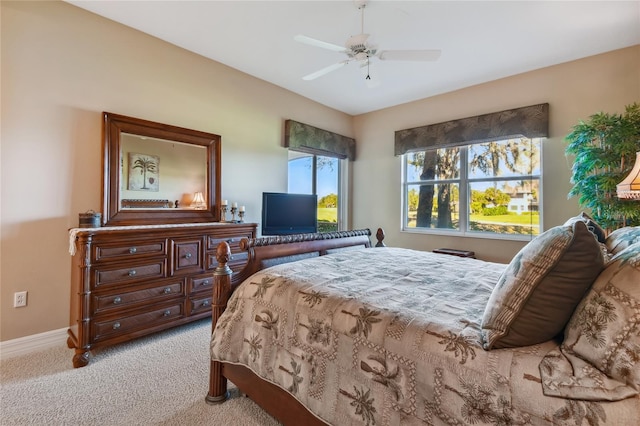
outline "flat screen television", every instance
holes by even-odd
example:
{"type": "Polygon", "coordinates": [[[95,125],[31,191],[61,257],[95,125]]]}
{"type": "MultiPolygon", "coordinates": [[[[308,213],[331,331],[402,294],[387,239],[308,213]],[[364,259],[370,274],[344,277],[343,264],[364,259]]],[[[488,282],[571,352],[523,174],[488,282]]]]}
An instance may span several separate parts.
{"type": "Polygon", "coordinates": [[[317,195],[284,193],[264,192],[262,202],[262,236],[275,235],[283,235],[303,233],[313,233],[317,232],[317,195]]]}

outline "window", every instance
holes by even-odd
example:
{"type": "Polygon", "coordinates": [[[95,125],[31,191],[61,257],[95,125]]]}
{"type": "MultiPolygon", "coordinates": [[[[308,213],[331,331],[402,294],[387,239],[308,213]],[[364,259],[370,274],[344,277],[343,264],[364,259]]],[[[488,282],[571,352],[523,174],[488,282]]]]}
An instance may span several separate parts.
{"type": "Polygon", "coordinates": [[[511,139],[447,148],[436,148],[403,154],[403,230],[409,230],[489,237],[490,236],[518,239],[539,234],[541,226],[540,210],[541,190],[541,138],[515,138],[511,139]]]}
{"type": "Polygon", "coordinates": [[[316,194],[318,198],[318,228],[320,232],[328,232],[346,229],[348,220],[347,212],[348,198],[348,181],[349,161],[355,160],[355,139],[292,120],[285,120],[285,129],[284,146],[289,148],[289,161],[288,172],[289,192],[316,194]]]}
{"type": "Polygon", "coordinates": [[[317,194],[318,198],[318,232],[333,232],[341,229],[341,194],[340,187],[342,173],[341,168],[346,160],[325,156],[311,154],[289,150],[288,173],[288,193],[317,194]]]}

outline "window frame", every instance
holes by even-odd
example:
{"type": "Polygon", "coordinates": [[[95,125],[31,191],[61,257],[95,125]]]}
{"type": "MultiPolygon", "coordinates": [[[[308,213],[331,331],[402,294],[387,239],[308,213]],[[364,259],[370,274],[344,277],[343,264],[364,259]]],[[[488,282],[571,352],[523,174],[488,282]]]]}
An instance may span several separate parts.
{"type": "MultiPolygon", "coordinates": [[[[543,216],[543,172],[544,168],[543,161],[543,154],[545,137],[529,138],[539,140],[539,174],[469,178],[469,147],[475,144],[471,143],[460,146],[435,146],[431,149],[424,149],[408,152],[401,155],[401,223],[400,232],[421,234],[451,236],[469,238],[491,239],[517,241],[529,241],[544,230],[543,216]],[[469,230],[469,212],[471,192],[470,185],[474,183],[489,182],[521,181],[527,179],[538,180],[538,234],[504,234],[469,230]],[[458,184],[459,192],[459,229],[413,227],[409,227],[409,202],[408,198],[410,186],[426,183],[437,185],[450,183],[458,184]],[[407,156],[420,152],[442,149],[456,149],[460,149],[460,167],[458,178],[450,179],[438,179],[422,181],[407,181],[408,172],[407,156]]],[[[488,142],[499,142],[513,138],[507,138],[488,142]]]]}
{"type": "MultiPolygon", "coordinates": [[[[347,229],[348,210],[348,181],[349,159],[337,156],[320,154],[308,151],[289,149],[288,158],[288,163],[297,158],[291,158],[291,154],[295,154],[299,158],[312,157],[311,186],[311,194],[317,194],[317,158],[320,156],[337,160],[337,196],[338,200],[337,213],[337,230],[342,231],[347,229]]],[[[287,193],[289,185],[290,174],[287,172],[287,193]]]]}

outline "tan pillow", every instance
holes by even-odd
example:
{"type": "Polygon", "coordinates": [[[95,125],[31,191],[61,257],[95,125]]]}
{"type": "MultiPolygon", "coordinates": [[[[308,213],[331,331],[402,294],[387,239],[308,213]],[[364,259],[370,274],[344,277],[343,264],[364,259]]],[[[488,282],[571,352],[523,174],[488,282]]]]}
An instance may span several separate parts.
{"type": "Polygon", "coordinates": [[[613,256],[633,244],[640,242],[640,226],[635,227],[625,227],[617,229],[611,232],[605,241],[606,248],[613,256]]]}
{"type": "Polygon", "coordinates": [[[575,355],[588,362],[609,377],[640,391],[640,241],[618,253],[610,262],[597,279],[585,298],[576,309],[565,331],[565,338],[561,348],[565,352],[575,355]]]}
{"type": "Polygon", "coordinates": [[[550,340],[562,332],[574,310],[603,268],[604,260],[598,243],[583,221],[576,221],[569,225],[557,226],[546,231],[527,244],[514,258],[500,277],[488,301],[482,320],[481,338],[484,349],[526,346],[550,340]]]}

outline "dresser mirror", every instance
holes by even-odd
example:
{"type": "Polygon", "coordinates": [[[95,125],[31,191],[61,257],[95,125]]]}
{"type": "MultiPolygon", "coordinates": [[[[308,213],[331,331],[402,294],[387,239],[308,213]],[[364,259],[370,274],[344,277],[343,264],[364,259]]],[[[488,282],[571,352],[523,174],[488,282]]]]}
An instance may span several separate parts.
{"type": "Polygon", "coordinates": [[[103,112],[104,149],[103,174],[103,226],[166,224],[201,222],[215,222],[220,220],[221,137],[218,135],[111,113],[103,112]]]}

